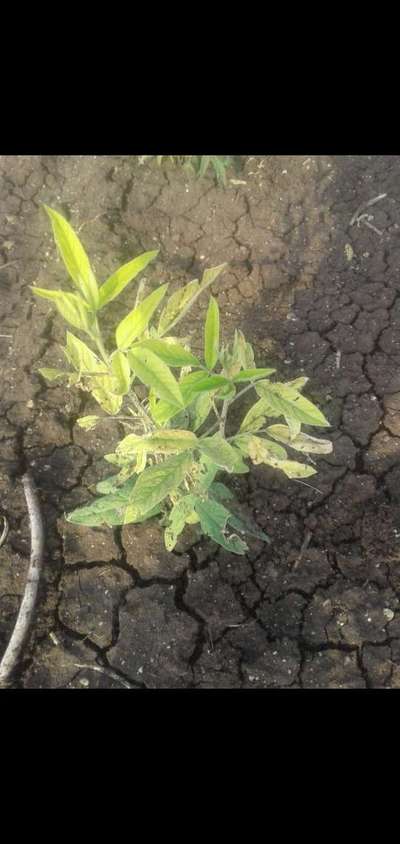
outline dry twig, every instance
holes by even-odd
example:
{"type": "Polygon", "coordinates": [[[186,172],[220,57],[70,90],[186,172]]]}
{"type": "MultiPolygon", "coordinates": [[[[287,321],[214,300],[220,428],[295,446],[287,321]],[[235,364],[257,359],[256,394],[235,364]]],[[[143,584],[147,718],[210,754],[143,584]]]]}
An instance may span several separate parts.
{"type": "Polygon", "coordinates": [[[0,688],[8,685],[20,657],[31,623],[35,609],[39,580],[43,562],[44,542],[44,531],[38,496],[33,480],[28,471],[22,479],[30,522],[31,536],[31,549],[30,562],[25,589],[14,629],[7,647],[0,664],[0,688]]]}
{"type": "Polygon", "coordinates": [[[301,561],[303,556],[309,545],[312,537],[312,532],[309,530],[307,530],[298,556],[295,561],[293,567],[293,571],[297,568],[301,561]]]}

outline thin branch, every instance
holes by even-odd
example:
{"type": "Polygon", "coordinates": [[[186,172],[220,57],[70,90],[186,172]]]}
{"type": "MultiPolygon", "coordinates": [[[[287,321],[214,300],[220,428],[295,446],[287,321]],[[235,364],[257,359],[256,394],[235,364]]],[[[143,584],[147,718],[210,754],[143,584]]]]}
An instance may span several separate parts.
{"type": "MultiPolygon", "coordinates": [[[[230,401],[229,406],[230,406],[253,387],[254,387],[256,382],[254,380],[242,390],[230,401]]],[[[219,426],[219,422],[216,422],[201,436],[205,437],[209,435],[215,431],[219,426]]]]}
{"type": "Polygon", "coordinates": [[[12,674],[18,662],[29,630],[34,613],[40,576],[43,563],[44,541],[44,528],[40,508],[38,495],[31,475],[28,471],[22,479],[29,517],[31,533],[31,549],[30,562],[25,589],[15,626],[8,645],[0,664],[0,688],[8,685],[12,674]]]}
{"type": "Polygon", "coordinates": [[[9,530],[9,526],[8,521],[5,515],[3,514],[2,513],[1,517],[3,520],[4,525],[2,534],[0,538],[0,548],[4,544],[7,538],[9,530]]]}
{"type": "Polygon", "coordinates": [[[10,266],[13,266],[19,262],[17,261],[10,261],[4,264],[0,265],[0,271],[10,266]]]}
{"type": "Polygon", "coordinates": [[[313,533],[308,529],[307,529],[299,554],[296,559],[293,566],[293,570],[297,569],[310,543],[313,533]]]}
{"type": "Polygon", "coordinates": [[[107,670],[98,666],[87,664],[74,663],[75,667],[82,669],[95,671],[95,672],[103,674],[118,682],[125,687],[130,689],[134,689],[138,687],[129,683],[123,679],[117,674],[109,670],[107,670]]]}
{"type": "Polygon", "coordinates": [[[352,217],[350,221],[350,227],[354,225],[355,221],[356,223],[360,217],[361,211],[365,210],[366,208],[370,207],[387,196],[387,194],[383,193],[366,202],[361,203],[352,217]]]}

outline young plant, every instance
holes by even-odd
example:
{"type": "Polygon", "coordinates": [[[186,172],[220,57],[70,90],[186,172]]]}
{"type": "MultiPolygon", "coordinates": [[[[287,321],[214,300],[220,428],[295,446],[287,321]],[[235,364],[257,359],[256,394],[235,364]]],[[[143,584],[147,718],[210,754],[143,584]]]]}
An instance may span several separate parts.
{"type": "MultiPolygon", "coordinates": [[[[199,178],[203,178],[211,165],[218,183],[226,187],[226,171],[232,162],[231,156],[195,156],[191,155],[187,156],[162,156],[156,156],[158,165],[161,166],[165,158],[174,164],[182,166],[186,171],[196,174],[199,178]]],[[[143,164],[147,160],[155,156],[139,156],[139,164],[143,164]]]]}
{"type": "Polygon", "coordinates": [[[85,416],[77,421],[86,431],[109,421],[122,424],[126,432],[113,453],[104,456],[118,471],[96,486],[99,498],[65,516],[69,522],[92,526],[137,523],[161,514],[166,548],[172,550],[186,524],[199,524],[201,531],[230,552],[245,554],[244,533],[269,541],[267,536],[254,525],[245,524],[236,509],[231,491],[217,477],[220,472],[241,474],[249,471],[246,461],[271,466],[291,478],[306,479],[317,472],[311,464],[293,459],[288,453],[327,454],[333,449],[330,442],[301,431],[302,424],[324,428],[330,425],[320,410],[300,393],[308,380],[302,377],[287,383],[270,381],[275,369],[255,367],[253,350],[241,331],[235,331],[233,342],[226,346],[220,345],[220,316],[216,298],[210,296],[204,329],[204,349],[203,360],[192,353],[186,340],[176,337],[176,327],[200,295],[217,279],[226,264],[206,270],[200,280],[193,280],[166,299],[168,284],[163,284],[144,297],[139,287],[136,305],[115,327],[115,348],[106,348],[99,322],[99,313],[157,256],[157,251],[143,253],[117,270],[99,287],[85,251],[73,229],[59,213],[46,207],[60,254],[76,292],[32,288],[35,295],[52,300],[67,323],[87,337],[89,344],[68,330],[64,351],[69,370],[43,369],[38,370],[49,381],[60,378],[91,393],[104,414],[85,416]],[[227,435],[228,414],[233,404],[251,389],[257,395],[236,432],[227,435]],[[145,400],[138,397],[137,385],[148,390],[145,400]],[[157,321],[154,315],[162,303],[162,309],[157,321]],[[283,417],[285,422],[266,423],[283,417]]]}

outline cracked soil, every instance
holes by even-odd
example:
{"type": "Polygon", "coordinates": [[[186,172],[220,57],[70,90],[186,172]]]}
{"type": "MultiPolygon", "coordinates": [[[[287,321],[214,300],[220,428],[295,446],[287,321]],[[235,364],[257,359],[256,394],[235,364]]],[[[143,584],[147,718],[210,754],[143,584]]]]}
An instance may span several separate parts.
{"type": "MultiPolygon", "coordinates": [[[[219,189],[210,177],[198,182],[174,167],[141,166],[130,156],[1,156],[0,165],[0,508],[11,524],[7,542],[0,550],[0,657],[10,636],[23,590],[29,556],[30,534],[20,475],[24,460],[30,466],[40,493],[46,524],[47,552],[35,621],[14,685],[20,688],[400,688],[400,157],[383,156],[280,156],[243,158],[238,184],[219,189]],[[205,268],[227,261],[230,267],[212,288],[221,308],[224,339],[239,326],[256,349],[257,365],[276,365],[280,380],[309,375],[306,394],[321,407],[332,426],[333,453],[320,459],[310,485],[292,481],[264,465],[234,479],[233,486],[251,515],[273,540],[270,546],[254,540],[246,557],[230,555],[207,540],[194,541],[189,529],[173,553],[167,553],[156,521],[115,530],[83,528],[66,523],[62,513],[89,500],[95,483],[110,473],[102,455],[113,448],[121,433],[110,424],[88,434],[76,425],[77,416],[94,411],[88,394],[45,383],[37,367],[61,365],[65,326],[45,300],[34,300],[28,285],[55,287],[66,282],[40,203],[60,209],[78,231],[101,282],[123,262],[148,249],[160,247],[158,259],[144,273],[150,288],[169,280],[171,290],[196,277],[205,268]],[[375,229],[349,222],[358,206],[383,192],[388,196],[369,209],[375,229]]],[[[201,348],[205,297],[183,326],[195,352],[201,348]]],[[[134,305],[134,284],[108,308],[107,331],[134,305]]],[[[235,412],[238,421],[247,409],[246,399],[235,412]]]]}

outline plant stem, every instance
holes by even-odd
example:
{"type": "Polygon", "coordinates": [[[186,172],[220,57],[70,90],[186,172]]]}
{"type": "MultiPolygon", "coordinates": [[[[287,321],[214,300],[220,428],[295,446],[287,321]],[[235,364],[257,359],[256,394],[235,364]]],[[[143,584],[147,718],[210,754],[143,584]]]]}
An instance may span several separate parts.
{"type": "Polygon", "coordinates": [[[91,332],[91,336],[96,345],[99,352],[103,360],[108,367],[109,361],[109,357],[105,348],[102,338],[100,328],[98,322],[97,315],[95,315],[94,328],[95,329],[91,332]]]}
{"type": "Polygon", "coordinates": [[[155,426],[153,422],[142,406],[133,389],[130,395],[130,397],[135,407],[138,411],[143,421],[146,420],[146,428],[148,425],[150,430],[153,430],[155,426]]]}
{"type": "Polygon", "coordinates": [[[228,411],[231,402],[228,398],[224,400],[220,419],[220,432],[221,436],[225,437],[225,428],[228,411]]]}
{"type": "MultiPolygon", "coordinates": [[[[236,395],[233,399],[228,402],[228,407],[234,403],[238,399],[251,389],[255,384],[257,382],[252,382],[238,393],[236,395]]],[[[201,437],[206,437],[215,431],[219,426],[219,422],[215,422],[201,437]]],[[[225,417],[225,423],[226,421],[226,417],[228,408],[227,407],[225,417]]],[[[221,413],[224,414],[224,406],[221,413]]]]}

